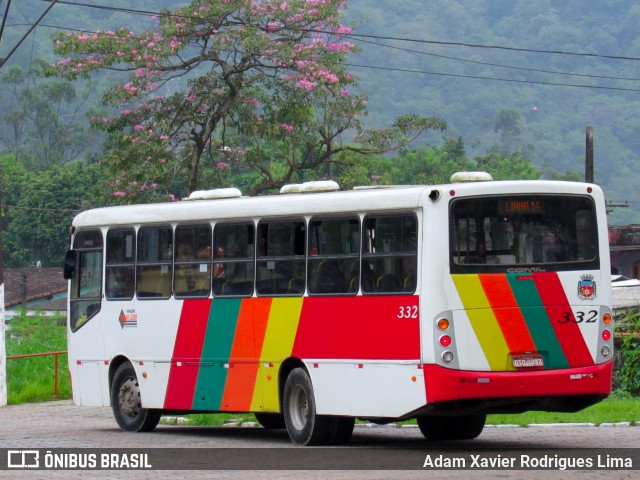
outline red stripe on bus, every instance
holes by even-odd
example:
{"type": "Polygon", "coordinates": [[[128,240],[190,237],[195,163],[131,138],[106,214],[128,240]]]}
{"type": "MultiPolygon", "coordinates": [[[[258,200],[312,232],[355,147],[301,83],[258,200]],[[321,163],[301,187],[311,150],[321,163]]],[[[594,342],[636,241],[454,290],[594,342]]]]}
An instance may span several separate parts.
{"type": "Polygon", "coordinates": [[[534,280],[539,293],[559,342],[564,352],[570,367],[580,367],[594,365],[593,359],[571,309],[570,303],[566,295],[557,273],[534,273],[534,280]]]}
{"type": "Polygon", "coordinates": [[[250,411],[258,370],[258,361],[260,352],[256,351],[254,325],[254,302],[250,299],[245,299],[241,304],[229,361],[230,365],[221,403],[221,410],[232,411],[250,411]]]}
{"type": "Polygon", "coordinates": [[[480,274],[479,278],[483,288],[509,349],[511,353],[526,352],[532,352],[536,350],[535,344],[506,276],[502,274],[480,274]]]}
{"type": "Polygon", "coordinates": [[[420,358],[418,295],[394,296],[309,297],[304,299],[299,326],[293,349],[293,355],[300,358],[327,359],[349,359],[410,360],[420,358]]]}
{"type": "Polygon", "coordinates": [[[196,385],[204,340],[211,303],[210,299],[185,300],[182,309],[173,353],[164,405],[164,409],[191,409],[196,385]]]}

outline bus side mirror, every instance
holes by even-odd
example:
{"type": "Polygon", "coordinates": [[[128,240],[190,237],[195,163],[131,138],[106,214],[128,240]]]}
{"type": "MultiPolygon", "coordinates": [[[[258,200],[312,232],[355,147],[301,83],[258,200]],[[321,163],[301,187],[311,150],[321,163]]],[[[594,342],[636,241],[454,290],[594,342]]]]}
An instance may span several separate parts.
{"type": "Polygon", "coordinates": [[[77,261],[77,256],[75,250],[68,250],[65,255],[63,274],[64,280],[69,280],[73,278],[75,274],[76,267],[77,261]]]}

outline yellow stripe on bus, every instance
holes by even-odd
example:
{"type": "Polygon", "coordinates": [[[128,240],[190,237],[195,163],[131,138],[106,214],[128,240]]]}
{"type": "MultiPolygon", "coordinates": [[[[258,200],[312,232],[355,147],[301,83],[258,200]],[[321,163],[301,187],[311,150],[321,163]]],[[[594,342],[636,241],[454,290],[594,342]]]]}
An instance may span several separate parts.
{"type": "Polygon", "coordinates": [[[509,354],[509,349],[503,335],[496,317],[493,312],[492,307],[484,291],[478,275],[451,275],[466,311],[471,324],[491,369],[499,371],[507,369],[514,369],[508,364],[509,354]]]}
{"type": "Polygon", "coordinates": [[[260,364],[258,372],[258,381],[262,381],[262,398],[258,398],[254,395],[252,402],[252,410],[279,411],[278,376],[278,371],[281,361],[291,354],[296,335],[303,303],[303,296],[293,298],[273,298],[260,359],[260,364]],[[273,363],[273,367],[268,365],[273,363]]]}

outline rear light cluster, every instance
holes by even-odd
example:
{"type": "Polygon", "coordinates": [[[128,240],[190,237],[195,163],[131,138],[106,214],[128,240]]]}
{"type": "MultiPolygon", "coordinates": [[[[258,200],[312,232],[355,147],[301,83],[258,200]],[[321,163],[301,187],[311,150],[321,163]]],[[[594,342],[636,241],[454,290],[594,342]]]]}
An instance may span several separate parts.
{"type": "MultiPolygon", "coordinates": [[[[613,327],[612,320],[612,316],[610,312],[607,312],[602,315],[601,338],[604,342],[610,342],[612,339],[612,331],[613,327]]],[[[611,355],[612,349],[610,344],[606,344],[600,346],[600,353],[605,360],[611,355]]]]}
{"type": "Polygon", "coordinates": [[[445,350],[441,352],[440,357],[445,364],[450,364],[454,360],[455,356],[452,350],[447,347],[451,347],[453,342],[450,329],[450,321],[446,316],[441,316],[436,319],[436,332],[439,345],[445,349],[445,350]]]}

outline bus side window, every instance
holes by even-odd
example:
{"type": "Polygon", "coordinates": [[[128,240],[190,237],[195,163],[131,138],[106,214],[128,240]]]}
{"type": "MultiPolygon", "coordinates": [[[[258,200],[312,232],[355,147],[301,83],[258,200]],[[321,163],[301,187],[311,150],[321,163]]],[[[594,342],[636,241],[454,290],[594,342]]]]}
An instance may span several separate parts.
{"type": "Polygon", "coordinates": [[[310,223],[308,253],[309,257],[308,270],[309,294],[354,294],[358,293],[359,265],[360,226],[357,218],[341,219],[321,219],[313,218],[310,223]]]}
{"type": "Polygon", "coordinates": [[[213,292],[215,296],[252,296],[254,289],[254,225],[250,223],[232,224],[225,224],[217,223],[214,231],[213,286],[213,292]]]}
{"type": "Polygon", "coordinates": [[[136,270],[136,293],[139,298],[152,298],[156,299],[167,298],[171,295],[172,279],[173,233],[171,227],[142,227],[138,233],[138,252],[136,270]]]}
{"type": "Polygon", "coordinates": [[[72,331],[76,331],[85,324],[100,311],[101,305],[102,268],[103,246],[102,234],[99,230],[78,232],[74,240],[73,248],[77,253],[77,270],[71,281],[69,296],[70,300],[70,326],[72,331]]]}
{"type": "Polygon", "coordinates": [[[177,225],[175,232],[174,273],[174,293],[176,297],[208,297],[211,290],[211,229],[209,225],[177,225]]]}
{"type": "Polygon", "coordinates": [[[107,299],[112,300],[129,300],[133,298],[135,284],[134,280],[135,276],[135,231],[131,228],[119,229],[111,229],[107,232],[106,241],[106,265],[105,294],[107,299]]]}
{"type": "Polygon", "coordinates": [[[417,263],[417,220],[414,214],[389,216],[366,216],[363,231],[363,253],[361,286],[364,293],[413,293],[416,287],[417,263]]]}
{"type": "Polygon", "coordinates": [[[258,243],[260,250],[257,261],[256,283],[257,293],[261,295],[303,295],[305,288],[305,223],[301,221],[273,221],[259,224],[258,243]]]}

